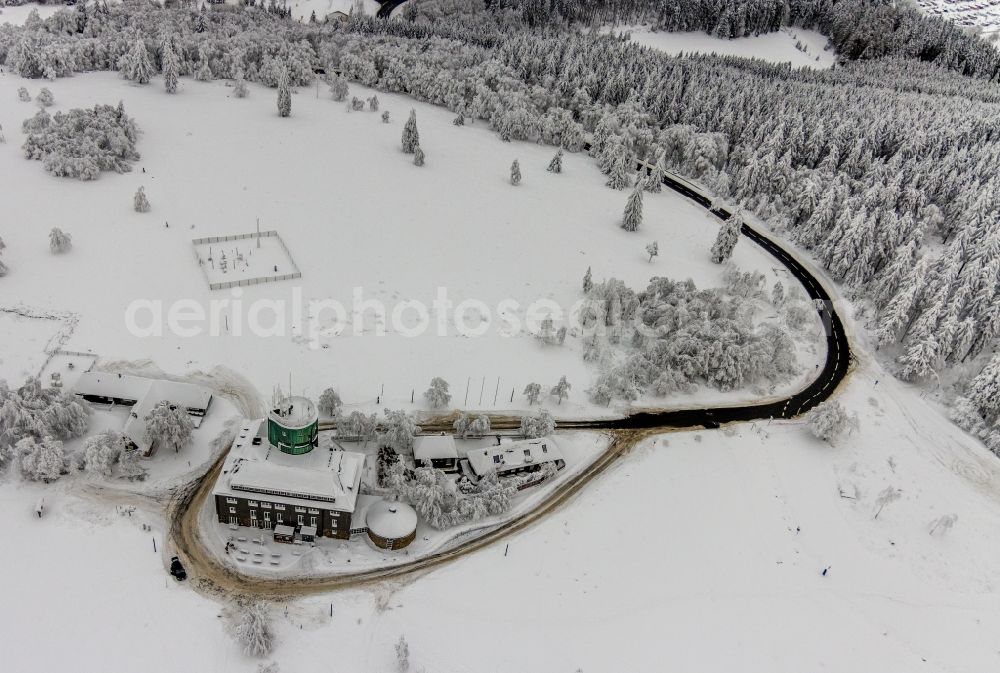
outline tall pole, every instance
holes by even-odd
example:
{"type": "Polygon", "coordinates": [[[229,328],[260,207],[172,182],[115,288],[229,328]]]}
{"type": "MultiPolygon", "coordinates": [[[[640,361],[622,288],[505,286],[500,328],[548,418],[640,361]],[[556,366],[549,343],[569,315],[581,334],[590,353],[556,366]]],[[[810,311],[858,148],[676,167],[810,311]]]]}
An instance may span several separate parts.
{"type": "Polygon", "coordinates": [[[260,225],[259,216],[256,220],[257,233],[256,242],[257,248],[260,249],[260,225]]]}
{"type": "Polygon", "coordinates": [[[494,407],[496,406],[498,394],[500,379],[498,376],[495,392],[494,403],[494,407]]]}

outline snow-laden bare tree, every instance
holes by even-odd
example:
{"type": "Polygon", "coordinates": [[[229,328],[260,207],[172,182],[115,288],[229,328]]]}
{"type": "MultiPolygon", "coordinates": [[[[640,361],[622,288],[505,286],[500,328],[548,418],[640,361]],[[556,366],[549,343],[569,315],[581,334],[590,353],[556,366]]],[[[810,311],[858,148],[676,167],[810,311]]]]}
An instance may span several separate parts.
{"type": "Polygon", "coordinates": [[[412,454],[414,437],[421,432],[421,428],[417,426],[413,418],[402,410],[384,409],[385,418],[378,439],[381,445],[389,447],[401,454],[412,454]]]}
{"type": "Polygon", "coordinates": [[[66,458],[62,442],[47,436],[40,439],[28,436],[18,441],[14,448],[15,456],[22,478],[33,481],[41,481],[47,483],[54,481],[66,472],[66,458]]]}
{"type": "Polygon", "coordinates": [[[425,400],[434,408],[438,408],[446,406],[450,403],[452,397],[449,392],[449,384],[443,378],[435,377],[431,380],[429,388],[424,393],[425,400]]]}
{"type": "Polygon", "coordinates": [[[60,254],[68,252],[72,249],[72,238],[70,234],[64,232],[56,226],[50,231],[49,240],[50,251],[54,254],[60,254]]]}
{"type": "Polygon", "coordinates": [[[572,386],[567,380],[566,376],[564,374],[555,386],[551,389],[550,394],[558,399],[559,404],[567,397],[572,386]]]}
{"type": "Polygon", "coordinates": [[[647,245],[645,249],[647,254],[649,255],[649,262],[651,263],[653,258],[659,254],[657,241],[653,241],[653,242],[647,245]]]}
{"type": "Polygon", "coordinates": [[[527,438],[536,438],[546,436],[552,434],[556,427],[556,423],[550,412],[545,409],[541,409],[533,416],[523,416],[521,420],[520,434],[527,438]]]}
{"type": "Polygon", "coordinates": [[[342,406],[342,401],[338,393],[332,388],[327,388],[322,393],[318,401],[318,408],[321,413],[330,417],[335,417],[342,406]]]}
{"type": "Polygon", "coordinates": [[[490,420],[488,415],[482,414],[474,418],[467,411],[462,411],[454,423],[453,426],[455,430],[463,439],[469,436],[480,437],[484,436],[490,432],[491,426],[490,420]]]}
{"type": "Polygon", "coordinates": [[[411,109],[409,117],[403,128],[401,139],[402,151],[408,154],[414,153],[419,144],[419,132],[417,128],[416,115],[415,109],[411,109]]]}
{"type": "Polygon", "coordinates": [[[134,40],[130,49],[119,58],[117,65],[122,77],[139,84],[148,84],[155,71],[154,67],[149,56],[148,50],[142,37],[137,35],[134,40]]]}
{"type": "Polygon", "coordinates": [[[943,515],[930,522],[928,526],[928,531],[930,535],[937,535],[944,536],[954,525],[958,519],[957,514],[952,513],[943,515]]]}
{"type": "Polygon", "coordinates": [[[181,408],[172,406],[168,401],[164,400],[157,403],[144,419],[146,423],[145,439],[160,447],[173,448],[176,452],[190,441],[194,427],[190,416],[181,408]]]}
{"type": "Polygon", "coordinates": [[[395,646],[396,659],[397,663],[397,668],[400,673],[406,673],[408,670],[410,665],[409,660],[409,647],[405,637],[401,635],[395,646]]]}
{"type": "Polygon", "coordinates": [[[856,422],[839,402],[832,400],[828,400],[816,406],[807,416],[810,430],[814,436],[824,441],[832,442],[846,432],[850,431],[856,422]]]}
{"type": "Polygon", "coordinates": [[[632,232],[637,231],[641,225],[643,216],[643,182],[637,179],[635,186],[626,203],[621,223],[621,227],[627,231],[632,232]]]}
{"type": "Polygon", "coordinates": [[[537,383],[528,383],[523,392],[523,393],[528,399],[529,407],[537,404],[541,394],[541,385],[537,383]]]}
{"type": "Polygon", "coordinates": [[[291,94],[289,80],[287,72],[283,71],[279,77],[277,92],[277,109],[280,117],[289,117],[291,113],[291,94]]]}
{"type": "Polygon", "coordinates": [[[144,186],[140,186],[137,190],[134,196],[134,208],[135,212],[144,213],[149,212],[151,208],[150,204],[144,190],[144,186]]]}
{"type": "Polygon", "coordinates": [[[84,468],[89,472],[97,473],[105,477],[111,477],[115,466],[119,461],[123,452],[126,448],[126,442],[121,433],[112,430],[108,430],[90,437],[86,440],[83,447],[83,460],[84,468]]]}
{"type": "Polygon", "coordinates": [[[880,492],[875,501],[875,510],[873,519],[877,519],[885,507],[890,504],[899,500],[902,495],[901,491],[890,485],[880,492]]]}
{"type": "Polygon", "coordinates": [[[564,153],[562,148],[559,148],[547,167],[547,171],[557,174],[561,174],[564,153]]]}
{"type": "Polygon", "coordinates": [[[344,438],[359,438],[367,442],[375,439],[379,424],[377,415],[373,413],[369,415],[359,411],[352,411],[350,414],[344,415],[342,413],[337,415],[336,423],[337,427],[337,436],[344,438]]]}
{"type": "Polygon", "coordinates": [[[734,249],[739,240],[742,219],[736,212],[725,221],[721,225],[714,243],[711,250],[711,260],[717,264],[722,264],[730,259],[734,249]]]}
{"type": "Polygon", "coordinates": [[[510,169],[510,183],[515,186],[520,185],[522,178],[519,162],[516,158],[512,163],[510,169]]]}
{"type": "Polygon", "coordinates": [[[35,99],[38,106],[43,108],[52,106],[54,103],[54,97],[51,91],[47,87],[43,87],[39,92],[35,99]]]}
{"type": "Polygon", "coordinates": [[[234,636],[246,655],[259,658],[265,657],[272,651],[274,642],[274,635],[267,606],[259,601],[250,601],[239,608],[239,619],[235,626],[234,636]]]}
{"type": "Polygon", "coordinates": [[[414,153],[414,157],[413,164],[419,167],[424,166],[425,162],[425,154],[421,146],[418,145],[415,149],[414,153]]]}

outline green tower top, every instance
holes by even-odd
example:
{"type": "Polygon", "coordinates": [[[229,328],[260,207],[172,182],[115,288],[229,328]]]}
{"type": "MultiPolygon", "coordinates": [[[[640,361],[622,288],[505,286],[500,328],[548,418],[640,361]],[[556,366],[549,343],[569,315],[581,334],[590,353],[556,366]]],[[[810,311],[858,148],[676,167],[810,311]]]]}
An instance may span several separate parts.
{"type": "Polygon", "coordinates": [[[268,416],[268,439],[271,445],[288,454],[299,455],[310,452],[318,445],[318,411],[313,402],[303,397],[289,397],[281,401],[273,407],[268,416]]]}

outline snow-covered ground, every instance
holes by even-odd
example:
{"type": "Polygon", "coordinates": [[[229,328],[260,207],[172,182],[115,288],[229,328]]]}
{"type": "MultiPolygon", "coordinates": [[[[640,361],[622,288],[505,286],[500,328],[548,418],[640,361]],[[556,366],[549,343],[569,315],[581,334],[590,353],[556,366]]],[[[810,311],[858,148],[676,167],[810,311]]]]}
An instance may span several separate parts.
{"type": "Polygon", "coordinates": [[[917,6],[926,14],[942,17],[953,21],[960,26],[971,29],[980,29],[985,33],[995,33],[1000,31],[1000,0],[916,0],[917,6]]]}
{"type": "Polygon", "coordinates": [[[730,39],[718,38],[702,32],[675,32],[653,31],[647,27],[637,26],[617,30],[621,32],[628,32],[634,42],[672,54],[699,52],[699,53],[736,56],[746,58],[756,58],[775,63],[790,62],[793,67],[829,68],[835,63],[836,55],[832,49],[825,49],[828,39],[818,32],[800,28],[783,28],[778,32],[749,37],[730,39]],[[802,49],[796,47],[798,43],[802,49]]]}
{"type": "MultiPolygon", "coordinates": [[[[523,387],[536,380],[547,391],[564,373],[574,388],[562,406],[546,398],[558,417],[616,412],[589,404],[585,392],[597,371],[581,358],[581,340],[571,335],[565,347],[544,346],[522,328],[535,302],[552,302],[566,311],[581,298],[581,277],[592,266],[595,281],[613,275],[640,289],[655,275],[694,279],[701,288],[722,285],[722,270],[707,257],[718,226],[703,210],[668,190],[645,198],[645,222],[637,235],[618,227],[628,193],[611,190],[589,156],[567,155],[562,176],[545,171],[554,149],[527,143],[504,144],[482,124],[454,127],[449,111],[379,92],[392,123],[382,124],[378,112],[347,112],[324,91],[306,88],[294,95],[291,119],[277,117],[274,91],[252,86],[249,99],[234,99],[226,82],[202,83],[183,79],[179,95],[167,96],[159,79],[144,87],[128,84],[111,73],[86,74],[49,83],[58,109],[121,101],[143,130],[135,171],[87,183],[53,177],[21,155],[21,121],[34,113],[34,104],[17,101],[16,88],[26,84],[34,97],[41,84],[0,73],[0,119],[8,139],[0,148],[0,175],[19,188],[4,195],[7,218],[33,226],[0,227],[10,273],[3,281],[3,306],[19,303],[35,309],[79,312],[79,321],[66,349],[96,352],[106,361],[152,362],[172,375],[224,366],[243,375],[264,395],[291,378],[294,391],[314,398],[333,385],[350,406],[388,405],[424,408],[420,395],[434,375],[450,381],[455,407],[524,409],[523,387]],[[258,216],[263,229],[277,230],[303,275],[302,280],[210,292],[191,245],[192,239],[254,232],[258,216]],[[409,338],[402,333],[420,317],[403,302],[416,299],[431,309],[442,287],[455,308],[465,300],[483,301],[494,322],[483,337],[460,335],[449,319],[442,337],[434,313],[425,336],[409,338]],[[216,320],[219,336],[210,337],[213,303],[242,301],[245,327],[255,316],[265,331],[276,322],[269,300],[286,300],[285,334],[276,336],[234,335],[235,323],[216,320]],[[340,336],[308,336],[309,300],[335,300],[346,308],[347,327],[340,336]],[[161,302],[164,336],[133,336],[125,327],[126,310],[136,300],[161,302]],[[415,108],[427,165],[419,169],[398,149],[401,127],[410,108],[415,108]],[[187,310],[192,302],[207,314],[202,336],[191,338],[169,330],[170,307],[187,310]],[[73,235],[73,251],[57,256],[49,253],[46,233],[55,224],[73,235]],[[132,194],[143,185],[153,208],[143,215],[132,210],[132,194]],[[383,302],[388,314],[384,323],[370,307],[353,310],[355,297],[383,302]],[[501,334],[500,311],[523,322],[513,338],[501,334]],[[508,183],[510,163],[518,157],[525,180],[516,188],[508,183]],[[303,307],[304,335],[288,329],[298,305],[303,307]],[[650,264],[643,248],[655,238],[661,255],[650,264]],[[393,327],[392,311],[400,310],[399,326],[393,327]],[[503,300],[514,300],[520,306],[501,308],[503,300]]],[[[734,252],[736,265],[793,285],[785,269],[745,240],[734,252]]],[[[749,389],[725,395],[703,388],[698,396],[639,400],[639,404],[684,405],[756,399],[749,389]]],[[[801,386],[825,355],[821,346],[800,348],[803,376],[776,390],[775,395],[801,386]]],[[[330,327],[335,313],[320,308],[319,327],[330,327]]],[[[135,322],[150,325],[149,311],[141,306],[135,322]]],[[[351,95],[366,97],[375,93],[352,84],[351,95]]],[[[470,327],[481,309],[474,307],[464,313],[470,327]]],[[[542,303],[535,322],[549,309],[542,303]]]]}
{"type": "Polygon", "coordinates": [[[292,16],[297,19],[308,20],[314,11],[318,20],[322,21],[327,15],[338,11],[348,14],[358,5],[365,14],[375,15],[381,5],[375,0],[361,0],[359,4],[358,0],[289,0],[288,5],[292,10],[292,16]]]}
{"type": "Polygon", "coordinates": [[[40,18],[45,19],[64,7],[62,4],[39,5],[33,4],[26,4],[17,6],[0,6],[0,24],[8,23],[12,25],[23,25],[25,21],[33,10],[37,10],[40,18]]]}
{"type": "MultiPolygon", "coordinates": [[[[333,659],[344,671],[387,671],[394,665],[392,646],[402,633],[409,641],[413,671],[477,670],[487,651],[491,671],[661,671],[666,660],[679,669],[703,671],[941,671],[979,673],[996,667],[995,633],[1000,626],[1000,572],[995,563],[995,532],[1000,524],[1000,463],[941,417],[909,387],[885,376],[866,356],[840,399],[859,415],[860,431],[831,447],[812,438],[801,423],[740,425],[717,431],[671,433],[642,444],[565,507],[531,530],[406,583],[321,595],[274,606],[279,642],[273,657],[284,671],[325,672],[333,659]],[[874,520],[875,497],[889,485],[903,494],[874,520]],[[946,513],[959,516],[953,530],[931,536],[927,524],[946,513]],[[376,597],[389,593],[387,611],[376,611],[376,597]]],[[[21,673],[72,669],[81,673],[112,670],[253,672],[256,666],[225,635],[226,609],[174,582],[165,572],[159,520],[138,508],[132,517],[117,514],[114,504],[65,493],[61,484],[46,488],[19,484],[9,477],[0,486],[0,505],[8,514],[6,534],[20,543],[5,554],[0,583],[0,630],[5,636],[5,663],[21,673]],[[50,506],[44,519],[34,519],[33,503],[43,491],[50,506]],[[116,638],[98,639],[84,624],[96,624],[116,638]],[[59,633],[59,647],[49,647],[53,633],[59,633]]]]}
{"type": "MultiPolygon", "coordinates": [[[[520,491],[514,496],[511,508],[504,514],[444,530],[436,530],[421,519],[418,524],[416,538],[406,549],[390,552],[374,547],[365,535],[357,535],[348,541],[319,538],[313,545],[292,546],[274,542],[269,532],[241,527],[235,530],[217,521],[214,500],[207,498],[198,517],[218,561],[238,572],[272,577],[327,576],[352,573],[371,568],[391,566],[416,560],[451,547],[457,542],[473,538],[531,511],[550,496],[554,490],[586,469],[608,447],[608,437],[598,433],[572,432],[558,434],[556,441],[566,461],[566,467],[553,478],[539,485],[520,491]],[[248,563],[253,557],[246,554],[226,554],[224,550],[229,541],[235,541],[238,549],[254,554],[260,551],[269,562],[258,566],[248,563]]],[[[490,437],[478,440],[457,440],[459,454],[462,458],[469,449],[490,445],[495,441],[490,437]]],[[[366,449],[354,444],[344,444],[348,450],[368,452],[367,473],[374,477],[375,447],[374,442],[366,449]]],[[[354,518],[352,527],[364,526],[364,521],[354,518]]],[[[367,481],[362,483],[362,494],[373,479],[366,476],[367,481]]],[[[320,445],[327,446],[325,436],[320,445]]]]}
{"type": "Polygon", "coordinates": [[[59,317],[35,317],[14,312],[0,311],[0,350],[0,380],[7,380],[12,387],[19,385],[28,377],[38,376],[47,358],[46,350],[58,335],[64,324],[59,317]]]}

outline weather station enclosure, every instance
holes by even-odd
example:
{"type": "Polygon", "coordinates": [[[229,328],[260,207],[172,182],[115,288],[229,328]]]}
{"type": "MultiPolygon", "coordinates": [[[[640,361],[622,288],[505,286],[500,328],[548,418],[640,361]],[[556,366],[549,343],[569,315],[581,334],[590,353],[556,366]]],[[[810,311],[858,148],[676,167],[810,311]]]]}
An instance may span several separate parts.
{"type": "Polygon", "coordinates": [[[268,442],[285,454],[298,455],[308,453],[318,446],[318,411],[313,402],[303,397],[291,397],[283,400],[272,408],[268,416],[268,442]]]}

